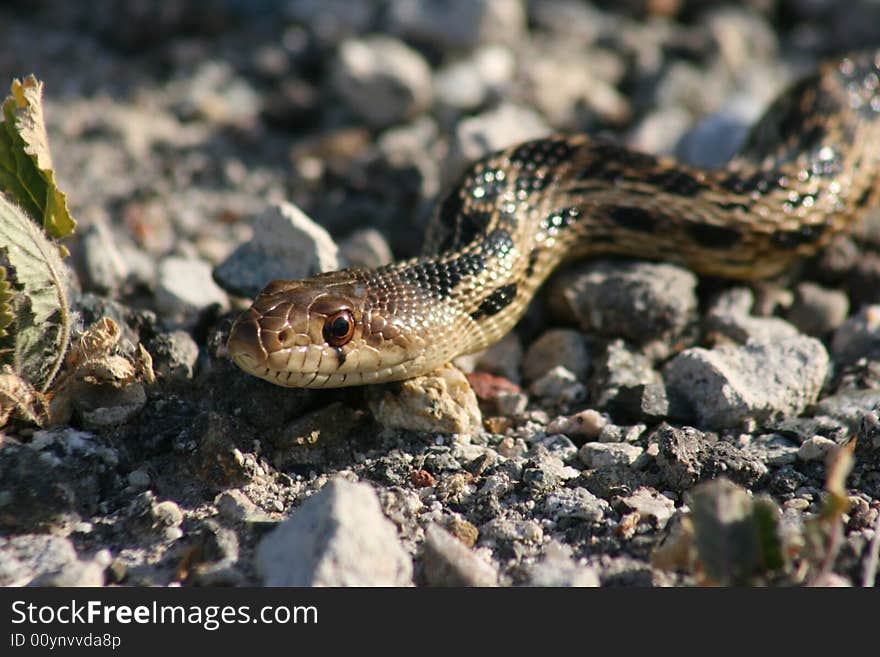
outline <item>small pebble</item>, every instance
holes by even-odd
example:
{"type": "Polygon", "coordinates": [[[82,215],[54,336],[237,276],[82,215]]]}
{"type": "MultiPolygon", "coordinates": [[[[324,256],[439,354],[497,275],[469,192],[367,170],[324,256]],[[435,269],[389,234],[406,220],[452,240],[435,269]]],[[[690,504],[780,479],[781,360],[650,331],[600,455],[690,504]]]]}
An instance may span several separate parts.
{"type": "Polygon", "coordinates": [[[815,436],[808,439],[802,443],[797,453],[798,458],[803,461],[814,461],[824,459],[828,452],[838,446],[833,440],[820,436],[815,436]]]}
{"type": "Polygon", "coordinates": [[[619,466],[632,466],[645,450],[641,447],[626,443],[587,442],[581,447],[578,455],[580,459],[587,467],[596,468],[619,466]]]}
{"type": "Polygon", "coordinates": [[[565,404],[583,400],[586,396],[586,387],[579,382],[574,374],[563,366],[556,366],[541,377],[533,382],[529,388],[530,393],[538,397],[560,404],[565,404]]]}
{"type": "Polygon", "coordinates": [[[578,380],[585,378],[590,365],[590,354],[582,334],[580,332],[568,329],[550,329],[544,333],[529,346],[522,363],[522,373],[525,381],[535,381],[557,366],[563,366],[573,373],[578,380]]]}

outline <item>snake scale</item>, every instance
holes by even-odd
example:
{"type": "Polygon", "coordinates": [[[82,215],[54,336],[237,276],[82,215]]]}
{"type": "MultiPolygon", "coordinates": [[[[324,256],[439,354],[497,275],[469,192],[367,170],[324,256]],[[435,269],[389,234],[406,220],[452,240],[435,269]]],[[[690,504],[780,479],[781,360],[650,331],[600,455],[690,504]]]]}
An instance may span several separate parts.
{"type": "Polygon", "coordinates": [[[703,170],[582,135],[546,137],[512,147],[474,163],[440,205],[429,227],[423,256],[372,270],[351,268],[297,281],[272,281],[233,325],[228,342],[229,354],[244,371],[274,383],[292,387],[337,387],[406,379],[430,372],[459,355],[483,349],[510,331],[545,278],[564,260],[608,254],[678,262],[698,273],[736,279],[755,279],[778,274],[795,260],[816,253],[837,233],[846,230],[876,204],[880,195],[880,52],[859,52],[825,63],[778,98],[753,128],[740,152],[723,169],[703,170]]]}

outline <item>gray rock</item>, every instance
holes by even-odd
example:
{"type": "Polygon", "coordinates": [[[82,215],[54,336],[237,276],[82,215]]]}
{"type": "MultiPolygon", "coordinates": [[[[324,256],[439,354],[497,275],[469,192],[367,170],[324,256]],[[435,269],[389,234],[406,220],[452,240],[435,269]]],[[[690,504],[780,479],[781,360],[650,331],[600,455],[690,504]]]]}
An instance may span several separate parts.
{"type": "Polygon", "coordinates": [[[608,419],[597,411],[593,409],[586,409],[570,416],[561,416],[556,418],[547,425],[547,432],[552,434],[557,432],[569,435],[582,436],[589,440],[597,439],[601,432],[608,423],[608,419]]]}
{"type": "Polygon", "coordinates": [[[142,467],[130,472],[127,477],[128,485],[134,490],[140,491],[148,488],[151,482],[151,478],[147,470],[142,467]]]}
{"type": "Polygon", "coordinates": [[[598,572],[590,566],[578,564],[562,549],[552,550],[548,549],[543,559],[528,569],[529,585],[540,587],[600,587],[598,572]]]}
{"type": "Polygon", "coordinates": [[[377,8],[374,3],[346,0],[294,0],[281,4],[287,17],[294,21],[305,25],[322,39],[329,43],[335,43],[347,37],[360,34],[369,29],[377,8]]]}
{"type": "Polygon", "coordinates": [[[691,427],[679,428],[662,423],[648,441],[658,443],[656,462],[661,482],[670,489],[677,492],[688,490],[696,483],[723,475],[745,486],[752,486],[768,474],[768,467],[753,454],[730,443],[721,441],[713,434],[705,433],[691,427]]]}
{"type": "Polygon", "coordinates": [[[157,309],[165,315],[188,317],[195,315],[212,304],[218,304],[223,311],[230,306],[226,293],[212,280],[210,264],[202,260],[173,256],[169,256],[159,261],[155,296],[157,309]]]}
{"type": "Polygon", "coordinates": [[[782,435],[772,433],[751,437],[745,449],[751,453],[757,458],[771,466],[778,466],[789,465],[795,462],[798,454],[798,446],[794,442],[782,435]]]}
{"type": "Polygon", "coordinates": [[[530,439],[531,446],[539,447],[545,449],[553,456],[559,459],[563,462],[568,462],[577,456],[578,448],[568,437],[562,434],[557,434],[543,435],[539,434],[530,439]]]}
{"type": "Polygon", "coordinates": [[[816,336],[822,336],[841,327],[849,312],[849,299],[844,292],[826,288],[810,282],[801,282],[795,289],[795,297],[792,305],[786,314],[787,319],[803,333],[816,336]]]}
{"type": "Polygon", "coordinates": [[[753,120],[756,116],[751,116],[750,108],[756,104],[743,101],[735,105],[729,105],[722,110],[708,115],[701,119],[692,130],[683,136],[674,152],[681,160],[695,166],[713,169],[721,167],[738,151],[747,135],[753,120]]]}
{"type": "Polygon", "coordinates": [[[115,234],[107,224],[101,221],[97,221],[86,229],[82,239],[82,255],[87,287],[103,294],[116,293],[137,284],[151,287],[155,284],[156,274],[156,262],[124,236],[115,234]]]}
{"type": "Polygon", "coordinates": [[[608,81],[594,75],[594,65],[592,52],[577,48],[543,48],[529,49],[521,60],[522,75],[526,78],[535,107],[555,126],[574,129],[597,117],[603,124],[622,126],[628,122],[632,113],[628,100],[615,87],[616,80],[608,81]]]}
{"type": "Polygon", "coordinates": [[[0,585],[7,587],[12,586],[104,586],[104,571],[110,561],[108,552],[99,553],[91,560],[80,560],[70,539],[46,534],[23,534],[0,539],[0,585]]]}
{"type": "Polygon", "coordinates": [[[635,422],[644,421],[651,423],[655,423],[667,417],[671,412],[665,386],[661,383],[650,383],[627,386],[621,386],[609,407],[610,411],[616,419],[635,422]]]}
{"type": "MultiPolygon", "coordinates": [[[[439,130],[436,122],[430,116],[421,116],[409,123],[395,126],[386,130],[380,135],[377,145],[380,153],[393,168],[406,171],[414,170],[420,180],[418,190],[423,198],[434,198],[440,191],[440,159],[437,155],[439,130]]],[[[445,154],[445,142],[442,147],[445,154]]]]}
{"type": "Polygon", "coordinates": [[[153,505],[151,511],[155,525],[161,528],[170,527],[179,527],[183,521],[183,514],[179,506],[173,501],[167,500],[153,505]]]}
{"type": "Polygon", "coordinates": [[[641,447],[627,443],[588,442],[581,447],[578,454],[579,458],[587,467],[596,468],[619,466],[632,466],[645,450],[641,447]]]}
{"type": "Polygon", "coordinates": [[[195,365],[199,355],[199,347],[188,331],[176,330],[170,332],[160,333],[150,340],[148,350],[153,360],[153,369],[159,376],[167,381],[182,382],[193,380],[195,365]]]}
{"type": "Polygon", "coordinates": [[[321,272],[336,270],[342,266],[337,246],[325,229],[313,221],[295,205],[286,202],[270,206],[254,220],[252,240],[239,246],[213,273],[217,282],[232,294],[252,298],[271,280],[282,279],[302,279],[321,272]]]}
{"type": "Polygon", "coordinates": [[[614,29],[615,22],[611,14],[600,10],[591,3],[584,3],[577,0],[543,0],[539,2],[532,2],[529,6],[529,16],[536,26],[553,34],[585,44],[592,43],[608,30],[614,29]]]}
{"type": "Polygon", "coordinates": [[[603,352],[594,358],[592,375],[589,382],[589,386],[591,403],[601,409],[612,404],[623,387],[656,384],[663,382],[660,373],[655,370],[650,359],[619,338],[607,344],[603,352]]]}
{"type": "Polygon", "coordinates": [[[532,110],[525,107],[505,102],[496,108],[462,120],[456,126],[450,157],[451,161],[445,182],[450,183],[458,176],[465,165],[510,145],[545,136],[552,131],[542,118],[532,110]]]}
{"type": "Polygon", "coordinates": [[[522,37],[525,29],[526,15],[522,0],[392,0],[389,7],[390,30],[407,38],[428,42],[440,48],[470,49],[484,43],[500,43],[517,44],[522,37]]]}
{"type": "Polygon", "coordinates": [[[605,500],[599,498],[583,487],[575,487],[573,488],[565,488],[547,495],[544,501],[544,512],[556,521],[563,520],[575,520],[596,523],[600,522],[611,509],[605,500]]]}
{"type": "Polygon", "coordinates": [[[831,343],[831,352],[835,362],[844,364],[853,362],[863,357],[873,359],[880,353],[880,305],[869,305],[863,307],[858,313],[850,317],[834,332],[831,343]]]}
{"type": "Polygon", "coordinates": [[[798,335],[797,329],[786,321],[773,317],[754,317],[750,315],[754,302],[754,295],[750,289],[743,287],[729,288],[718,296],[706,314],[705,321],[707,330],[721,334],[736,342],[744,343],[751,339],[768,340],[791,337],[798,335]]]}
{"type": "Polygon", "coordinates": [[[609,423],[604,426],[600,432],[597,441],[606,443],[625,442],[632,443],[638,440],[644,432],[646,428],[646,424],[624,425],[618,425],[609,423]]]}
{"type": "Polygon", "coordinates": [[[455,114],[474,110],[485,102],[489,94],[489,89],[482,77],[479,70],[472,60],[465,60],[453,63],[439,70],[434,78],[434,94],[440,107],[455,114]]]}
{"type": "Polygon", "coordinates": [[[369,228],[353,232],[340,243],[339,247],[342,259],[351,266],[370,268],[377,268],[392,262],[393,256],[390,247],[382,234],[376,229],[369,228]]]}
{"type": "Polygon", "coordinates": [[[477,50],[468,58],[454,62],[440,69],[434,77],[435,98],[441,118],[455,119],[462,113],[474,111],[487,102],[494,93],[501,90],[512,81],[516,68],[515,56],[507,47],[499,45],[488,45],[477,50]]]}
{"type": "Polygon", "coordinates": [[[671,340],[680,335],[695,318],[697,303],[695,292],[696,278],[693,273],[678,266],[664,263],[606,261],[597,261],[579,267],[566,277],[562,293],[575,317],[584,331],[624,337],[639,343],[657,339],[671,340]]]}
{"type": "Polygon", "coordinates": [[[433,94],[431,72],[425,58],[399,40],[387,36],[375,35],[359,39],[351,39],[341,43],[333,74],[333,84],[336,91],[347,103],[351,111],[373,126],[381,127],[410,118],[424,110],[430,105],[433,94]]]}
{"type": "Polygon", "coordinates": [[[481,558],[454,536],[438,525],[433,524],[427,528],[422,559],[425,579],[430,586],[456,586],[489,587],[498,586],[498,573],[495,567],[481,558]]]}
{"type": "Polygon", "coordinates": [[[533,494],[543,494],[555,489],[565,481],[573,479],[579,475],[579,471],[564,464],[560,457],[549,453],[539,448],[536,455],[528,461],[522,472],[522,480],[533,494]]]}
{"type": "Polygon", "coordinates": [[[517,384],[520,379],[519,375],[523,358],[523,349],[518,336],[514,333],[510,333],[500,341],[475,355],[475,369],[503,377],[517,384]]]}
{"type": "Polygon", "coordinates": [[[285,521],[259,542],[256,553],[256,566],[266,586],[407,586],[412,584],[412,562],[400,543],[395,526],[383,515],[376,493],[369,485],[334,478],[320,491],[306,501],[285,521]]]}
{"type": "Polygon", "coordinates": [[[664,376],[670,397],[680,397],[689,404],[701,426],[713,428],[734,427],[750,417],[762,423],[799,413],[816,400],[828,371],[829,360],[823,344],[814,338],[795,336],[771,341],[749,341],[743,346],[724,345],[711,350],[694,348],[683,351],[664,367],[664,376]]]}
{"type": "Polygon", "coordinates": [[[797,452],[798,459],[805,461],[812,461],[824,459],[829,451],[833,449],[837,446],[833,440],[820,436],[814,436],[804,441],[797,452]]]}
{"type": "Polygon", "coordinates": [[[544,532],[540,524],[535,520],[497,517],[480,526],[480,541],[491,546],[501,543],[507,543],[540,544],[544,537],[544,532]]]}
{"type": "Polygon", "coordinates": [[[529,388],[530,393],[545,400],[558,404],[565,404],[582,400],[586,397],[586,387],[579,382],[574,374],[562,366],[556,366],[540,378],[534,381],[529,388]]]}
{"type": "Polygon", "coordinates": [[[119,388],[114,388],[111,395],[103,395],[99,392],[92,398],[87,398],[85,394],[74,400],[74,405],[77,409],[85,428],[95,430],[118,426],[127,422],[143,409],[147,401],[147,394],[144,385],[138,381],[134,381],[119,388]]]}
{"type": "Polygon", "coordinates": [[[631,132],[628,137],[627,142],[631,148],[650,153],[672,155],[686,131],[690,128],[692,121],[691,114],[679,106],[660,107],[645,116],[631,132]]]}
{"type": "Polygon", "coordinates": [[[828,416],[845,424],[852,430],[858,429],[865,416],[880,409],[880,390],[858,390],[843,392],[827,397],[816,403],[811,412],[816,416],[828,416]]]}
{"type": "Polygon", "coordinates": [[[522,362],[522,370],[524,381],[535,381],[557,366],[563,366],[574,374],[578,380],[583,380],[589,370],[590,362],[590,354],[582,334],[577,331],[566,329],[550,329],[542,334],[529,347],[522,362]]]}
{"type": "Polygon", "coordinates": [[[621,504],[629,510],[638,512],[641,518],[653,520],[657,527],[663,528],[675,512],[675,504],[671,499],[651,488],[645,487],[640,487],[631,494],[620,499],[621,504]]]}

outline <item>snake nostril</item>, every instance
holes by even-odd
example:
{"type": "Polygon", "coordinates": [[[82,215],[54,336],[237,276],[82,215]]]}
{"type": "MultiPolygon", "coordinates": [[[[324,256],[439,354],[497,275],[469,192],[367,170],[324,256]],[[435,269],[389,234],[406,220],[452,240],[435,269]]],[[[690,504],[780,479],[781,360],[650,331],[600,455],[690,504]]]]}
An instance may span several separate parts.
{"type": "Polygon", "coordinates": [[[260,338],[258,326],[256,322],[250,321],[239,321],[234,324],[230,332],[227,344],[230,352],[234,357],[237,355],[243,355],[258,361],[262,360],[265,356],[260,338]]]}
{"type": "Polygon", "coordinates": [[[284,328],[279,331],[277,335],[278,340],[285,346],[288,346],[291,340],[292,333],[289,328],[284,328]]]}

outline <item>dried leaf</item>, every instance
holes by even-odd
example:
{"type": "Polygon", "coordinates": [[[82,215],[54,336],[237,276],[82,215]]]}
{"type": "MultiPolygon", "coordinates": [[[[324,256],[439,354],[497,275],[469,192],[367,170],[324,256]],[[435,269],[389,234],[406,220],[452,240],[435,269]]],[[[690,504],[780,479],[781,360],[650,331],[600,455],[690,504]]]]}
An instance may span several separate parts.
{"type": "Polygon", "coordinates": [[[5,268],[7,281],[14,292],[11,302],[14,317],[9,334],[0,339],[0,363],[11,365],[14,372],[39,390],[46,391],[62,364],[69,340],[70,326],[65,280],[66,270],[60,258],[56,244],[47,238],[44,232],[17,207],[0,194],[0,265],[5,268]]]}
{"type": "Polygon", "coordinates": [[[57,188],[44,122],[41,97],[43,84],[31,74],[24,81],[14,80],[11,87],[11,92],[2,105],[2,115],[3,121],[0,125],[0,189],[15,203],[42,226],[49,235],[56,238],[64,237],[72,233],[76,224],[67,207],[66,195],[57,188]]]}
{"type": "Polygon", "coordinates": [[[823,516],[838,517],[847,511],[849,507],[849,496],[846,489],[845,482],[854,464],[854,452],[857,440],[853,439],[844,445],[837,447],[829,452],[826,459],[826,490],[828,494],[823,510],[823,516]]]}
{"type": "Polygon", "coordinates": [[[0,374],[0,426],[4,426],[13,415],[32,423],[42,426],[47,421],[47,412],[45,401],[40,393],[33,388],[29,383],[14,373],[5,371],[0,374]]]}
{"type": "MultiPolygon", "coordinates": [[[[5,268],[0,265],[0,339],[7,335],[7,330],[14,320],[14,314],[12,304],[14,292],[7,278],[7,273],[5,268]]],[[[2,356],[0,356],[0,361],[2,361],[2,356]]]]}

